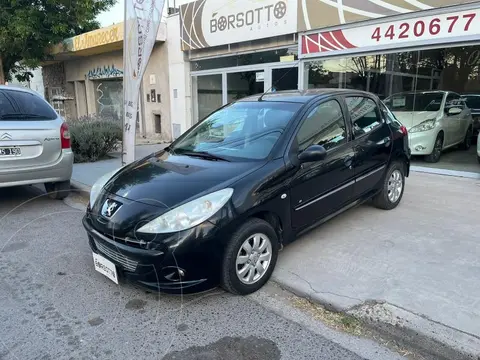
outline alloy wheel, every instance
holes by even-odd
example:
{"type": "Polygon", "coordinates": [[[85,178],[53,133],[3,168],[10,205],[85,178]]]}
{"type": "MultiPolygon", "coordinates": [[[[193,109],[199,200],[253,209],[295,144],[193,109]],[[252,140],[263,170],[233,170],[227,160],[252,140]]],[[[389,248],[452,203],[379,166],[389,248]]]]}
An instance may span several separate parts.
{"type": "Polygon", "coordinates": [[[388,198],[391,203],[396,203],[400,197],[402,193],[403,185],[403,178],[402,173],[398,170],[394,170],[391,175],[388,182],[388,198]]]}
{"type": "Polygon", "coordinates": [[[244,241],[238,252],[236,260],[236,272],[237,276],[242,283],[249,285],[251,285],[259,281],[267,271],[270,265],[272,258],[272,245],[269,237],[261,233],[256,233],[244,241]]]}

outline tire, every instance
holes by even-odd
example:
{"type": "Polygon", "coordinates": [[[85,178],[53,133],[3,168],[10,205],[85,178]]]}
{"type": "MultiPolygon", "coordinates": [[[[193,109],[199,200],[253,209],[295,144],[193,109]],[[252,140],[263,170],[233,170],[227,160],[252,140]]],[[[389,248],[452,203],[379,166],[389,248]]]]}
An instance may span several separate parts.
{"type": "Polygon", "coordinates": [[[480,156],[477,155],[477,160],[480,165],[480,156]]]}
{"type": "Polygon", "coordinates": [[[435,142],[434,148],[431,154],[426,156],[425,157],[425,161],[429,162],[430,163],[437,163],[440,159],[443,147],[443,142],[444,138],[442,133],[438,134],[436,139],[435,142]]]}
{"type": "Polygon", "coordinates": [[[70,191],[70,181],[62,181],[64,182],[49,183],[45,183],[45,189],[49,198],[56,200],[62,200],[64,199],[69,195],[70,191]]]}
{"type": "Polygon", "coordinates": [[[269,279],[275,267],[278,255],[279,247],[279,243],[277,235],[272,226],[267,222],[260,219],[254,218],[249,220],[237,229],[230,239],[226,247],[222,264],[221,277],[221,286],[228,292],[239,295],[246,295],[254,292],[260,289],[269,279]],[[246,252],[243,246],[248,241],[251,245],[254,244],[254,236],[260,235],[258,241],[259,255],[255,255],[254,247],[250,248],[251,253],[246,252]],[[271,246],[266,245],[264,250],[259,249],[267,240],[271,246]],[[253,275],[252,282],[248,283],[250,271],[253,271],[253,275]],[[264,255],[270,261],[263,260],[261,255],[264,255]],[[257,269],[263,268],[264,272],[260,274],[257,269]],[[247,269],[243,274],[239,274],[240,270],[247,269]],[[237,260],[242,258],[241,263],[237,264],[237,260]],[[261,275],[256,280],[257,275],[261,275]],[[270,252],[270,257],[267,256],[270,252]],[[240,278],[243,277],[243,282],[240,278]]]}
{"type": "Polygon", "coordinates": [[[373,202],[374,206],[380,209],[387,210],[391,210],[397,207],[401,200],[403,196],[405,185],[405,166],[400,162],[395,162],[390,165],[387,171],[383,182],[381,191],[373,198],[373,202]],[[392,191],[397,192],[397,194],[393,195],[392,191]],[[399,185],[401,187],[399,190],[399,185]]]}
{"type": "Polygon", "coordinates": [[[469,150],[471,146],[472,142],[473,132],[471,127],[469,127],[467,131],[464,139],[462,143],[461,144],[461,149],[465,150],[469,150]]]}

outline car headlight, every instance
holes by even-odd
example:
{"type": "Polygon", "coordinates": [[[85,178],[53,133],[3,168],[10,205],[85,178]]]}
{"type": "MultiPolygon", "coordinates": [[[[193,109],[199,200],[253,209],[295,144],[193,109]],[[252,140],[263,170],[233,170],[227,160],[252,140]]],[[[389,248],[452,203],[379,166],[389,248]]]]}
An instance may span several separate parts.
{"type": "Polygon", "coordinates": [[[162,233],[171,233],[189,229],[196,226],[209,219],[227,203],[233,194],[233,189],[228,188],[208,194],[171,210],[148,223],[136,231],[143,233],[157,234],[162,233]]]}
{"type": "Polygon", "coordinates": [[[111,177],[119,171],[118,169],[117,169],[106,174],[99,178],[92,187],[90,193],[90,206],[92,209],[98,197],[106,183],[110,180],[111,177]]]}
{"type": "Polygon", "coordinates": [[[411,133],[421,132],[431,130],[435,127],[435,119],[430,119],[432,120],[427,120],[412,128],[408,131],[411,133]]]}

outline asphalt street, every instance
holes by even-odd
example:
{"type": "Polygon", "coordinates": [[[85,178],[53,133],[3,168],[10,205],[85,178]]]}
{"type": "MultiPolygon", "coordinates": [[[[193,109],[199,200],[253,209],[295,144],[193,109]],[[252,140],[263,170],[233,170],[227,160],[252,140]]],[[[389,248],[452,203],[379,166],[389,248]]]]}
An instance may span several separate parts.
{"type": "Polygon", "coordinates": [[[206,293],[186,297],[151,294],[128,285],[118,286],[94,270],[92,258],[81,223],[82,211],[45,197],[43,192],[35,187],[19,187],[0,190],[0,359],[163,359],[252,359],[399,359],[397,355],[371,341],[336,332],[278,302],[265,290],[248,297],[232,296],[218,289],[206,293]]]}

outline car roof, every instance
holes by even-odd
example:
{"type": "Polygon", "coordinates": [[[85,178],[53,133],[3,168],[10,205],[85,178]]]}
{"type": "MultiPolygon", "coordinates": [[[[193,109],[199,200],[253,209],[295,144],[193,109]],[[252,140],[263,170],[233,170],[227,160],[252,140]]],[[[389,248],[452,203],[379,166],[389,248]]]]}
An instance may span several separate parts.
{"type": "Polygon", "coordinates": [[[27,88],[14,86],[10,85],[0,85],[0,92],[3,90],[15,91],[27,93],[35,95],[37,95],[39,94],[32,90],[27,88]]]}
{"type": "Polygon", "coordinates": [[[279,102],[307,103],[313,100],[333,96],[340,95],[344,93],[373,96],[374,94],[358,90],[332,88],[324,88],[320,89],[298,90],[290,90],[270,92],[263,94],[258,94],[246,97],[236,101],[239,102],[266,101],[279,102]]]}

